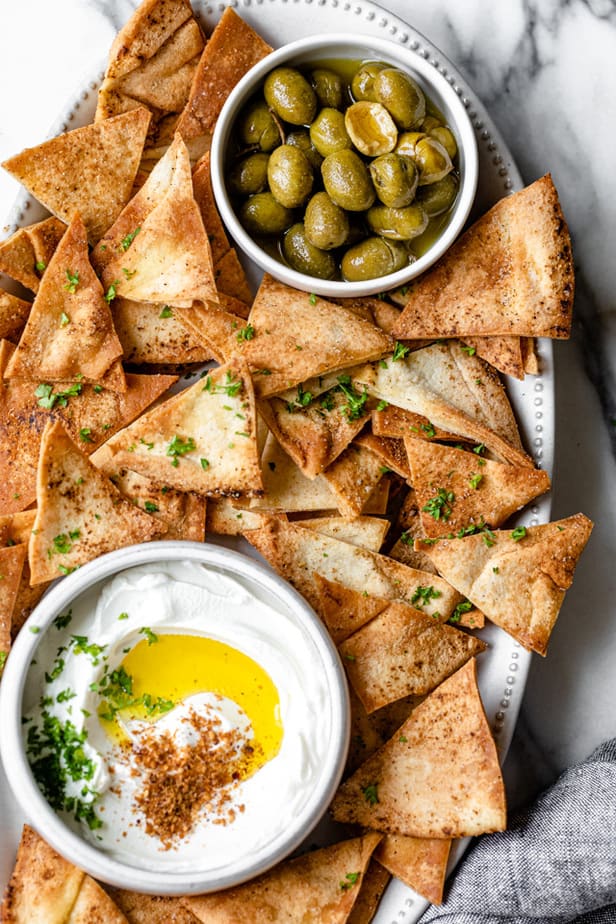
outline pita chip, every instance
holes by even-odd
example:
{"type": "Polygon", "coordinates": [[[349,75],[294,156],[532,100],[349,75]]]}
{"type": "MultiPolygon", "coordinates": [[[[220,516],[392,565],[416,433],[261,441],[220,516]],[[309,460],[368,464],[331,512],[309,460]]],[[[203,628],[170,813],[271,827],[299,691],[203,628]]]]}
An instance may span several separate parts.
{"type": "Polygon", "coordinates": [[[24,544],[18,544],[12,547],[0,548],[0,677],[1,677],[11,644],[11,637],[12,619],[20,585],[27,548],[24,544]]]}
{"type": "MultiPolygon", "coordinates": [[[[21,549],[18,557],[21,557],[23,565],[15,596],[11,606],[6,603],[4,610],[5,616],[4,627],[9,630],[9,642],[14,639],[48,587],[48,582],[32,587],[30,583],[30,570],[27,555],[28,543],[35,520],[37,510],[33,509],[0,517],[0,557],[2,553],[2,547],[7,546],[6,551],[11,552],[15,549],[21,549]]],[[[1,581],[0,586],[0,599],[3,593],[9,593],[1,581]]],[[[8,647],[0,643],[0,650],[8,651],[8,647]]],[[[0,573],[6,573],[4,569],[0,568],[0,573]]]]}
{"type": "Polygon", "coordinates": [[[364,763],[338,790],[331,807],[334,820],[364,825],[378,831],[424,838],[449,838],[476,835],[504,829],[506,824],[505,792],[496,749],[477,688],[475,659],[471,659],[420,703],[390,740],[364,763]]]}
{"type": "Polygon", "coordinates": [[[527,649],[545,655],[548,642],[566,592],[572,582],[576,564],[589,538],[593,525],[582,513],[561,520],[541,525],[467,536],[461,539],[441,539],[433,545],[426,545],[418,540],[441,574],[491,620],[515,638],[527,649]]]}
{"type": "Polygon", "coordinates": [[[77,898],[69,915],[66,919],[66,924],[128,924],[127,919],[111,898],[94,879],[87,875],[83,879],[77,898]]]}
{"type": "Polygon", "coordinates": [[[343,778],[347,777],[360,767],[367,758],[377,751],[382,745],[385,739],[375,727],[372,717],[368,716],[363,706],[351,687],[349,687],[349,694],[351,730],[349,750],[343,774],[343,778]]]}
{"type": "Polygon", "coordinates": [[[165,305],[131,301],[118,297],[112,303],[111,310],[115,329],[123,350],[125,363],[137,364],[169,364],[202,363],[208,362],[212,357],[212,351],[184,325],[175,317],[174,310],[165,305]]]}
{"type": "Polygon", "coordinates": [[[422,696],[428,694],[472,657],[485,650],[486,644],[474,637],[437,621],[419,610],[424,599],[435,591],[431,586],[425,586],[413,598],[415,604],[392,603],[349,638],[340,644],[339,649],[349,679],[368,714],[407,695],[422,696]]]}
{"type": "Polygon", "coordinates": [[[326,482],[336,498],[336,505],[343,516],[354,518],[360,515],[373,492],[385,473],[381,458],[370,449],[353,442],[321,475],[326,482]]]}
{"type": "Polygon", "coordinates": [[[261,458],[261,469],[264,491],[262,496],[251,500],[250,505],[251,509],[275,512],[290,512],[318,511],[336,508],[336,499],[323,477],[318,477],[311,480],[305,476],[292,459],[282,448],[273,434],[268,433],[261,458]]]}
{"type": "Polygon", "coordinates": [[[471,354],[475,353],[503,374],[509,375],[519,380],[523,380],[526,372],[524,362],[523,342],[527,338],[501,336],[485,337],[469,337],[462,338],[464,344],[463,349],[471,354]]]}
{"type": "Polygon", "coordinates": [[[109,442],[117,464],[134,470],[160,484],[167,485],[181,491],[191,491],[204,495],[259,495],[263,489],[257,449],[255,404],[251,380],[245,363],[238,356],[230,363],[212,370],[205,377],[141,417],[109,442]]]}
{"type": "Polygon", "coordinates": [[[545,471],[524,466],[520,467],[483,459],[475,453],[406,437],[405,444],[411,469],[411,479],[415,492],[424,534],[429,537],[456,534],[474,524],[498,527],[515,512],[550,488],[550,478],[545,471]]]}
{"type": "Polygon", "coordinates": [[[266,520],[265,515],[242,506],[237,506],[229,497],[208,498],[206,512],[206,531],[213,534],[235,536],[244,536],[249,530],[261,528],[266,520]]]}
{"type": "Polygon", "coordinates": [[[399,835],[386,835],[378,846],[374,856],[375,860],[393,875],[433,904],[441,904],[451,844],[451,840],[407,837],[399,835]]]}
{"type": "Polygon", "coordinates": [[[507,335],[511,336],[568,338],[570,331],[574,286],[574,273],[570,237],[555,187],[549,173],[526,188],[499,201],[464,234],[431,269],[412,285],[409,298],[393,331],[398,339],[507,335]]]}
{"type": "Polygon", "coordinates": [[[437,428],[428,418],[405,409],[382,402],[386,405],[380,410],[373,410],[372,415],[372,430],[375,436],[387,438],[402,438],[411,435],[419,439],[444,441],[456,443],[460,441],[460,435],[437,428]]]}
{"type": "Polygon", "coordinates": [[[34,148],[28,149],[4,162],[2,166],[26,187],[55,216],[68,224],[75,213],[79,213],[85,224],[89,240],[95,244],[113,223],[129,199],[139,163],[150,119],[149,113],[141,106],[128,112],[77,129],[49,140],[34,148]]]}
{"type": "Polygon", "coordinates": [[[360,516],[353,519],[333,516],[321,516],[299,519],[295,521],[299,527],[312,529],[321,533],[371,551],[378,553],[382,546],[389,524],[387,520],[369,516],[360,516]]]}
{"type": "Polygon", "coordinates": [[[186,147],[178,134],[172,145],[145,182],[96,246],[92,254],[92,262],[100,276],[107,295],[111,291],[133,301],[152,302],[179,307],[190,307],[195,300],[218,304],[210,248],[198,205],[194,199],[190,164],[186,147]]]}
{"type": "Polygon", "coordinates": [[[192,914],[189,909],[183,906],[180,899],[176,898],[147,895],[140,893],[114,889],[111,893],[114,900],[125,916],[129,924],[199,924],[199,919],[192,914]]]}
{"type": "Polygon", "coordinates": [[[193,186],[195,199],[198,204],[211,247],[213,261],[215,266],[230,250],[231,246],[215,202],[211,180],[211,164],[210,153],[208,150],[193,168],[193,186]]]}
{"type": "Polygon", "coordinates": [[[117,364],[111,375],[106,375],[123,355],[122,346],[115,331],[109,306],[105,300],[102,287],[89,262],[86,228],[79,216],[75,216],[59,244],[43,277],[17,349],[8,365],[5,375],[9,378],[19,378],[35,381],[101,383],[104,379],[108,386],[124,392],[126,385],[121,366],[117,364]]]}
{"type": "Polygon", "coordinates": [[[31,308],[31,303],[23,300],[3,290],[0,290],[0,339],[6,339],[12,342],[17,343],[29,316],[31,308]]]}
{"type": "Polygon", "coordinates": [[[384,467],[396,473],[406,480],[410,480],[410,473],[406,451],[402,440],[388,437],[380,437],[369,432],[360,434],[356,439],[355,443],[369,450],[379,457],[384,467]]]}
{"type": "Polygon", "coordinates": [[[394,559],[415,568],[429,572],[436,573],[436,569],[428,555],[423,552],[414,550],[414,538],[423,538],[424,534],[415,491],[410,488],[398,512],[395,528],[399,533],[398,538],[387,554],[394,559]]]}
{"type": "Polygon", "coordinates": [[[389,606],[389,601],[360,591],[351,589],[340,583],[332,581],[315,572],[314,582],[319,601],[316,610],[325,623],[334,642],[339,645],[354,634],[364,625],[372,620],[389,606]]]}
{"type": "Polygon", "coordinates": [[[394,348],[391,339],[371,323],[360,318],[352,311],[325,300],[288,287],[266,274],[259,289],[250,314],[250,323],[254,329],[254,337],[243,345],[243,352],[255,377],[255,389],[258,397],[266,397],[303,383],[312,376],[343,369],[354,364],[378,358],[394,348]]]}
{"type": "Polygon", "coordinates": [[[176,308],[173,315],[179,323],[183,325],[193,338],[201,342],[219,363],[226,363],[238,350],[243,332],[247,327],[243,318],[214,305],[210,302],[206,304],[196,302],[189,308],[176,308]]]}
{"type": "Polygon", "coordinates": [[[66,229],[65,223],[54,217],[50,218],[18,230],[0,245],[0,271],[32,291],[37,293],[41,277],[50,261],[57,246],[66,229]]]}
{"type": "MultiPolygon", "coordinates": [[[[234,248],[231,248],[220,258],[214,263],[214,276],[217,289],[221,294],[230,296],[248,305],[252,303],[253,297],[252,291],[244,269],[234,248]]],[[[243,312],[242,316],[246,316],[243,312]]]]}
{"type": "Polygon", "coordinates": [[[537,376],[540,372],[540,359],[537,351],[537,347],[535,338],[521,338],[521,346],[524,369],[524,373],[537,376]]]}
{"type": "Polygon", "coordinates": [[[369,924],[373,919],[384,891],[390,880],[390,875],[382,865],[372,859],[364,876],[359,895],[347,920],[347,924],[369,924]]]}
{"type": "Polygon", "coordinates": [[[209,39],[200,60],[195,74],[188,101],[178,123],[177,129],[187,143],[193,142],[191,147],[199,157],[208,148],[215,124],[222,108],[231,91],[247,71],[273,50],[246,22],[244,22],[231,7],[227,7],[209,39]],[[202,146],[194,145],[195,139],[202,139],[202,146]]]}
{"type": "Polygon", "coordinates": [[[105,475],[100,472],[72,441],[60,422],[49,422],[43,434],[39,462],[37,488],[37,513],[34,527],[29,542],[29,560],[32,584],[36,584],[66,574],[88,561],[106,552],[128,545],[156,538],[166,531],[160,523],[126,499],[105,475]]]}
{"type": "Polygon", "coordinates": [[[313,924],[345,924],[361,889],[363,878],[373,852],[382,837],[377,834],[369,833],[361,837],[335,844],[283,862],[267,873],[242,885],[221,892],[183,898],[183,904],[205,924],[233,924],[246,919],[246,909],[250,909],[250,924],[280,924],[298,921],[309,921],[313,924]]]}

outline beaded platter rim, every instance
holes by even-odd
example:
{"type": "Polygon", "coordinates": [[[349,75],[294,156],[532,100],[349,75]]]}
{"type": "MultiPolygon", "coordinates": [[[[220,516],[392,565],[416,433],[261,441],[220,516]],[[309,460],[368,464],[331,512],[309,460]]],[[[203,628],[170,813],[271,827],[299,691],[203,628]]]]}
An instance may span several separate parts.
{"type": "MultiPolygon", "coordinates": [[[[476,135],[480,161],[477,199],[483,212],[499,199],[522,188],[524,184],[507,146],[487,111],[464,77],[440,50],[423,35],[403,20],[369,0],[227,0],[215,3],[191,0],[196,17],[209,33],[228,5],[234,8],[275,47],[317,31],[314,27],[306,29],[306,11],[310,10],[313,22],[318,23],[318,32],[334,31],[351,19],[351,29],[359,34],[386,38],[407,48],[411,56],[415,55],[429,62],[450,84],[467,110],[476,135]]],[[[532,655],[497,626],[489,626],[481,634],[491,647],[478,671],[480,691],[502,765],[510,745],[521,704],[532,655]]],[[[526,447],[538,466],[552,473],[554,452],[554,375],[552,342],[544,339],[536,342],[541,372],[520,382],[507,378],[506,385],[526,447]]],[[[373,924],[414,924],[430,905],[425,899],[398,880],[392,879],[381,900],[373,924]]],[[[49,138],[91,121],[97,92],[103,77],[104,62],[100,62],[89,79],[85,79],[51,126],[49,138]]],[[[8,215],[3,237],[43,217],[46,213],[35,199],[23,190],[18,195],[8,215]]],[[[519,519],[528,526],[546,522],[550,519],[551,498],[549,494],[532,504],[519,519]]],[[[468,845],[468,838],[453,845],[449,871],[456,865],[468,845]]],[[[17,833],[10,825],[5,835],[16,842],[17,833]]],[[[0,807],[8,794],[0,792],[0,807]]]]}

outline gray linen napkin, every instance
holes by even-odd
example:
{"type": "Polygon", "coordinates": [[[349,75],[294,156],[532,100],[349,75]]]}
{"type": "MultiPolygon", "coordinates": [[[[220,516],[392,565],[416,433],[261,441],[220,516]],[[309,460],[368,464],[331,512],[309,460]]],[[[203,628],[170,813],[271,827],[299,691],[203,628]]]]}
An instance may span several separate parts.
{"type": "Polygon", "coordinates": [[[556,924],[616,924],[616,738],[602,744],[585,762],[565,771],[555,784],[540,795],[533,804],[509,818],[509,830],[480,838],[466,855],[453,878],[441,907],[432,907],[420,918],[420,924],[556,924]]]}

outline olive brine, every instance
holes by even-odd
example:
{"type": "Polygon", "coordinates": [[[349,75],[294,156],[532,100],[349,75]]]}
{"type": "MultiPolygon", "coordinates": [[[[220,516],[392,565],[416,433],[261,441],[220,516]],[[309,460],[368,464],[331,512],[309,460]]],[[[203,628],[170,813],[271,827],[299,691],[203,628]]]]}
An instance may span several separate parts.
{"type": "Polygon", "coordinates": [[[393,273],[413,262],[427,250],[446,225],[459,188],[456,139],[416,82],[403,70],[378,62],[328,61],[302,71],[289,67],[278,67],[266,77],[261,92],[248,103],[234,124],[227,183],[242,225],[268,253],[304,274],[324,279],[369,280],[393,273]]]}

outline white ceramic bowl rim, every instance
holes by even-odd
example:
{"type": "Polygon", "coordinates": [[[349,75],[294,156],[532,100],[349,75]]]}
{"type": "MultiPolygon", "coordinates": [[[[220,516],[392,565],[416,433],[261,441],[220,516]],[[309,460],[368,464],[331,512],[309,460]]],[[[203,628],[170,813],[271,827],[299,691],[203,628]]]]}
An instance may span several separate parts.
{"type": "Polygon", "coordinates": [[[63,856],[95,877],[118,887],[159,895],[193,894],[221,889],[243,882],[265,871],[295,850],[310,833],[324,814],[340,782],[350,736],[349,701],[344,671],[335,647],[323,625],[301,595],[267,567],[239,553],[220,546],[183,541],[160,541],[119,549],[90,562],[52,587],[35,609],[17,638],[7,661],[0,692],[1,756],[9,783],[16,799],[36,830],[63,856]],[[321,658],[320,666],[331,692],[331,744],[317,784],[303,809],[294,817],[285,831],[253,856],[231,866],[228,872],[154,872],[118,861],[91,845],[68,827],[49,805],[40,791],[30,769],[22,741],[22,696],[28,669],[38,644],[55,617],[73,600],[93,585],[129,568],[149,563],[191,560],[254,583],[278,600],[293,616],[313,641],[321,658]]]}
{"type": "Polygon", "coordinates": [[[292,287],[326,296],[347,297],[369,295],[399,287],[419,275],[441,257],[462,230],[473,204],[478,182],[478,153],[475,132],[465,107],[457,92],[429,60],[394,42],[363,35],[335,34],[309,36],[285,45],[270,54],[251,69],[237,84],[226,101],[216,124],[211,147],[211,175],[214,194],[221,215],[231,234],[241,249],[264,270],[292,287]],[[450,111],[450,123],[458,139],[461,179],[460,190],[448,224],[431,247],[412,264],[394,273],[371,280],[351,282],[319,279],[298,272],[272,257],[259,247],[238,220],[232,207],[224,183],[225,151],[235,119],[241,107],[272,69],[298,59],[300,64],[313,54],[313,58],[354,57],[390,61],[412,73],[436,105],[450,111]],[[342,49],[348,50],[347,54],[339,54],[342,49]],[[332,50],[338,48],[338,55],[332,50]]]}

